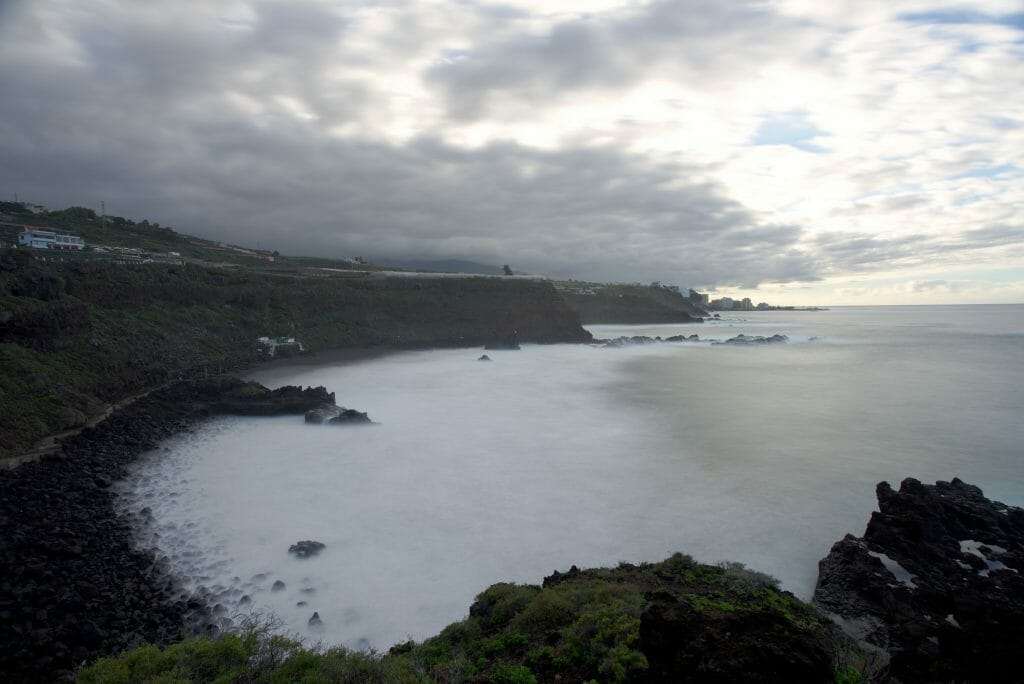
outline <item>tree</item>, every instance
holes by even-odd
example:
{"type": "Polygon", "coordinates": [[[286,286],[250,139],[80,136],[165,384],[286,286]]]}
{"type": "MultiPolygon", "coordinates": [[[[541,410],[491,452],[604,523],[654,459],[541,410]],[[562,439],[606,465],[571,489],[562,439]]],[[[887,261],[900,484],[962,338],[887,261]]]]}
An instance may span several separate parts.
{"type": "Polygon", "coordinates": [[[506,276],[510,276],[514,275],[514,274],[511,268],[508,264],[504,264],[506,265],[503,265],[503,274],[506,276]]]}

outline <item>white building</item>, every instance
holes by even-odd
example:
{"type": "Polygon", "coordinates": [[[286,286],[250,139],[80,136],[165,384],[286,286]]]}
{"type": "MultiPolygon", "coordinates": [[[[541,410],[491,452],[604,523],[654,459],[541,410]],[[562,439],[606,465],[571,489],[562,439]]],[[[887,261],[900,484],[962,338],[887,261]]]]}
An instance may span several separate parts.
{"type": "Polygon", "coordinates": [[[43,229],[25,227],[19,237],[19,244],[38,249],[79,250],[84,249],[85,244],[82,238],[74,235],[43,229]]]}

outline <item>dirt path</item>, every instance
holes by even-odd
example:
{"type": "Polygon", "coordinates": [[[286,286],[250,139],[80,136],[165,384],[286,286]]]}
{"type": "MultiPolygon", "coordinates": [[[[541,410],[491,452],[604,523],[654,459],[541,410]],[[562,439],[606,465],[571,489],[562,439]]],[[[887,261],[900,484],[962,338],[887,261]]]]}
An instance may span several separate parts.
{"type": "Polygon", "coordinates": [[[11,470],[25,463],[36,462],[42,458],[57,452],[60,448],[63,439],[79,434],[83,429],[93,427],[105,420],[117,410],[127,406],[157,390],[166,387],[169,383],[165,383],[142,393],[136,394],[110,405],[102,412],[90,416],[83,425],[47,436],[37,442],[27,451],[21,455],[0,459],[0,470],[11,470]]]}

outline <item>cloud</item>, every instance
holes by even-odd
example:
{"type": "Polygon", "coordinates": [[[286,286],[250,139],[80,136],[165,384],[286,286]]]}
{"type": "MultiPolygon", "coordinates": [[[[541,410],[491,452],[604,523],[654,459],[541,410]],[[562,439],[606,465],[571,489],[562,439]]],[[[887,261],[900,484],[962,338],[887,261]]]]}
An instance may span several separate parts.
{"type": "Polygon", "coordinates": [[[596,16],[584,15],[563,19],[539,31],[519,31],[497,41],[482,42],[456,60],[439,63],[427,73],[428,82],[444,90],[449,114],[460,121],[502,114],[497,110],[527,108],[573,98],[587,91],[623,91],[642,83],[647,77],[665,74],[700,87],[709,80],[731,76],[770,62],[787,52],[787,41],[802,41],[798,30],[801,22],[774,12],[763,3],[743,0],[723,4],[709,0],[660,0],[640,7],[596,16]]]}
{"type": "Polygon", "coordinates": [[[707,0],[601,1],[586,9],[520,0],[501,5],[473,3],[352,4],[239,0],[229,3],[100,0],[82,5],[44,0],[4,4],[0,21],[0,191],[56,206],[105,202],[110,211],[229,241],[301,253],[350,256],[465,258],[556,276],[670,282],[701,287],[762,286],[929,268],[902,281],[956,281],[941,270],[999,262],[1024,268],[1024,236],[1017,207],[1024,205],[1024,110],[1021,31],[1009,4],[993,0],[962,17],[943,2],[858,2],[856,11],[804,1],[712,3],[707,0]]]}

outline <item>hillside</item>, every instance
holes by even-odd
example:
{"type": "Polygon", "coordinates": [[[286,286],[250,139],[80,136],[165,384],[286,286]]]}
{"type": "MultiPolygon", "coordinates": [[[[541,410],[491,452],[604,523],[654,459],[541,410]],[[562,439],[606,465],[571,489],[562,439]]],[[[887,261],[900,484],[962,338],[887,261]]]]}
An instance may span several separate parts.
{"type": "Polygon", "coordinates": [[[257,337],[294,336],[308,351],[362,347],[402,348],[472,346],[507,337],[514,330],[523,342],[577,342],[591,339],[574,312],[567,307],[549,283],[524,279],[395,277],[322,271],[316,273],[247,268],[157,264],[125,265],[94,261],[39,262],[28,250],[6,250],[0,257],[0,456],[14,456],[45,435],[78,425],[111,403],[180,376],[241,367],[261,360],[257,337]]]}
{"type": "Polygon", "coordinates": [[[655,284],[641,285],[591,283],[572,281],[556,283],[556,288],[572,309],[579,313],[583,324],[643,324],[666,323],[699,323],[707,313],[696,306],[674,289],[655,284]]]}
{"type": "Polygon", "coordinates": [[[0,201],[0,241],[13,244],[24,225],[70,232],[83,238],[90,249],[96,246],[137,249],[154,254],[177,253],[187,261],[234,265],[273,271],[283,271],[313,267],[354,268],[365,271],[382,270],[379,266],[368,264],[356,257],[351,260],[312,257],[284,256],[276,252],[218,242],[182,233],[166,226],[144,220],[138,222],[118,216],[100,216],[88,208],[74,207],[53,211],[33,211],[25,204],[0,201]]]}

